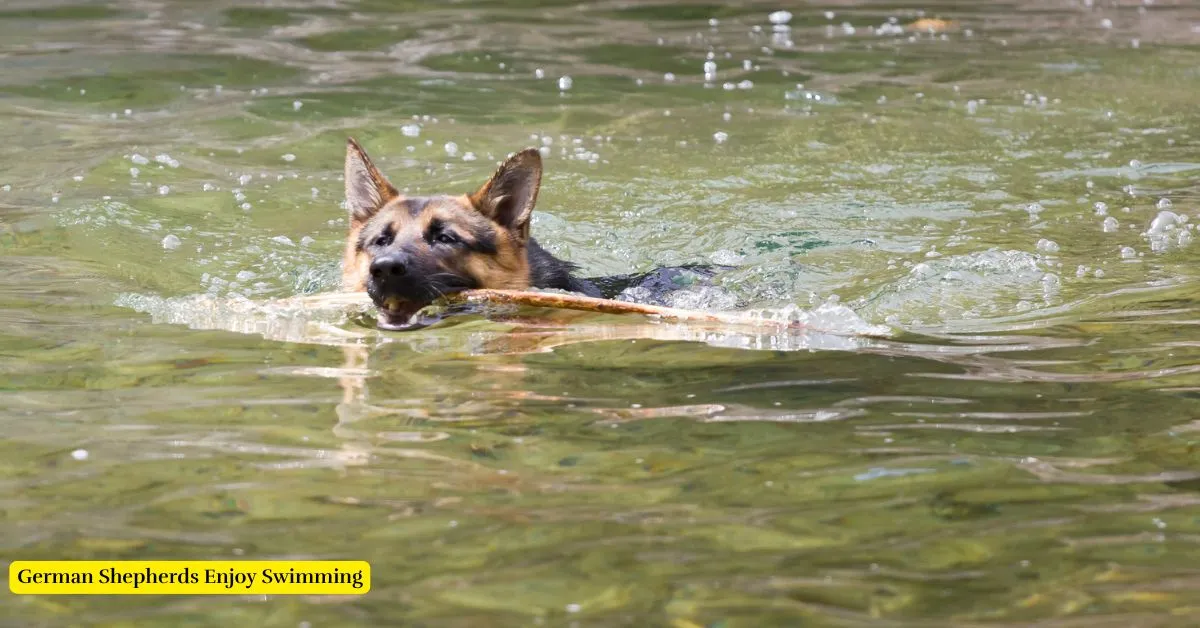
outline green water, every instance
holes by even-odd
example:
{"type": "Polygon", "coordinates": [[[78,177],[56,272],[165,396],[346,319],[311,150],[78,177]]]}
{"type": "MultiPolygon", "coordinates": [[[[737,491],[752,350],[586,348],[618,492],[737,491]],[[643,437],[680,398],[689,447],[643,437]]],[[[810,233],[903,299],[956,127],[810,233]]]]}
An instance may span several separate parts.
{"type": "Polygon", "coordinates": [[[780,5],[525,1],[60,2],[9,0],[0,9],[0,537],[5,559],[370,559],[375,575],[366,597],[3,597],[3,625],[524,626],[1189,626],[1200,622],[1200,340],[1192,221],[1200,204],[1200,7],[1188,2],[1061,2],[793,3],[789,29],[776,31],[766,17],[780,5]],[[782,334],[680,327],[612,317],[465,316],[407,335],[374,332],[356,312],[283,308],[279,299],[336,289],[344,222],[339,178],[346,136],[359,138],[397,185],[414,193],[473,191],[506,153],[531,145],[549,147],[534,234],[592,276],[686,263],[735,264],[713,289],[686,289],[677,304],[708,309],[758,309],[809,321],[811,331],[782,334]],[[899,31],[922,14],[954,20],[946,33],[899,31]],[[706,53],[717,68],[705,85],[706,53]]]}

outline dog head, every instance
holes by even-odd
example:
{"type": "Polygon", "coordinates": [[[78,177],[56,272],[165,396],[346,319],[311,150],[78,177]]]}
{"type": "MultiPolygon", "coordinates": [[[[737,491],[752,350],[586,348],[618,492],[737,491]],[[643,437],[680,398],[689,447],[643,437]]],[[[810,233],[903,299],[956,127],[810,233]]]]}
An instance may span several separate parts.
{"type": "Polygon", "coordinates": [[[481,288],[524,289],[531,285],[527,253],[531,219],[543,169],[537,149],[526,149],[508,158],[488,181],[472,195],[405,197],[384,177],[358,143],[351,139],[348,143],[345,164],[345,193],[350,222],[343,265],[343,289],[368,292],[379,312],[378,326],[385,329],[408,329],[415,313],[438,298],[462,290],[481,288]]]}

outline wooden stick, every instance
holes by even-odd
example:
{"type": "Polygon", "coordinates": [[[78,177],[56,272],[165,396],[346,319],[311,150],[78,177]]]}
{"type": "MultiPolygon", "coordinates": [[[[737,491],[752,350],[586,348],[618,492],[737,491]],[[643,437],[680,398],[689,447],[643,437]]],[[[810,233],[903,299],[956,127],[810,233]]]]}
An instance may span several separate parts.
{"type": "Polygon", "coordinates": [[[494,303],[574,310],[610,314],[639,314],[673,322],[696,322],[743,326],[781,328],[803,328],[804,324],[797,322],[780,321],[726,313],[713,313],[660,306],[626,302],[566,293],[547,293],[531,291],[486,289],[478,289],[452,294],[447,299],[452,302],[494,303]]]}

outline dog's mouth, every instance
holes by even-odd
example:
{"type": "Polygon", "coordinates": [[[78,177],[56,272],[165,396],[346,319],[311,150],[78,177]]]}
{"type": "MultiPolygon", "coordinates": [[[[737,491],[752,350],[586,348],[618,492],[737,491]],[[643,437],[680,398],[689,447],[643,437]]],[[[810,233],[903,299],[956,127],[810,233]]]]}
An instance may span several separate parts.
{"type": "MultiPolygon", "coordinates": [[[[408,331],[420,329],[438,322],[448,315],[461,310],[461,307],[453,304],[443,304],[447,307],[434,313],[426,314],[421,311],[439,299],[431,298],[420,298],[415,300],[395,295],[380,295],[369,288],[368,292],[376,306],[377,312],[377,328],[389,331],[408,331]]],[[[439,298],[455,294],[467,288],[443,288],[436,293],[439,298]]]]}
{"type": "Polygon", "coordinates": [[[392,297],[390,297],[377,304],[377,324],[378,328],[389,331],[403,331],[419,329],[431,323],[423,320],[418,314],[429,302],[419,303],[392,297]]]}

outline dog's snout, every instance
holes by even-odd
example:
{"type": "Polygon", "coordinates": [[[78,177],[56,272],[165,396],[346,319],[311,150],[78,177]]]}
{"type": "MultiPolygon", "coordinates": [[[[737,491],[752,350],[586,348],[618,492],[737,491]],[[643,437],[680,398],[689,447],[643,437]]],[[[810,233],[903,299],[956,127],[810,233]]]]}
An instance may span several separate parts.
{"type": "Polygon", "coordinates": [[[373,277],[377,279],[384,280],[393,277],[403,276],[407,271],[408,261],[404,255],[388,255],[374,259],[370,266],[370,272],[373,277]]]}

